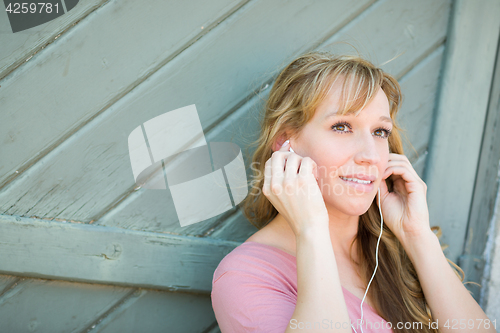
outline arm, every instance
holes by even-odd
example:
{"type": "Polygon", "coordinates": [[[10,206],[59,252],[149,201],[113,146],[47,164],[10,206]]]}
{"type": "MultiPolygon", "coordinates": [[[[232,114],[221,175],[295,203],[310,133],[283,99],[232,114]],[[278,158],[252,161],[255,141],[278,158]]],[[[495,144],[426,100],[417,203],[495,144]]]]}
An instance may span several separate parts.
{"type": "Polygon", "coordinates": [[[335,258],[328,230],[317,229],[309,230],[296,236],[297,248],[297,303],[291,319],[285,333],[301,331],[301,327],[305,330],[308,321],[313,329],[307,329],[308,332],[352,332],[350,321],[340,282],[335,258]],[[339,323],[341,329],[335,328],[335,323],[339,323]]]}
{"type": "Polygon", "coordinates": [[[439,240],[429,228],[429,232],[425,233],[421,236],[412,240],[404,247],[416,270],[427,301],[431,309],[434,322],[438,321],[438,325],[441,332],[496,332],[494,325],[486,315],[478,304],[458,278],[449,264],[440,246],[439,240]]]}

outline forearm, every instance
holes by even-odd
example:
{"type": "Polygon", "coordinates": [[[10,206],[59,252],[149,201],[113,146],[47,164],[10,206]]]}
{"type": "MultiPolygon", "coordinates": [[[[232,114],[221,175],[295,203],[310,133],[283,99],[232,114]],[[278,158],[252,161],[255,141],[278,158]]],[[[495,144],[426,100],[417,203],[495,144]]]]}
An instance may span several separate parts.
{"type": "Polygon", "coordinates": [[[429,232],[418,239],[412,240],[409,244],[404,246],[415,268],[427,302],[431,310],[433,318],[433,322],[437,322],[441,332],[496,332],[494,325],[487,316],[459,279],[448,262],[440,246],[439,241],[435,234],[430,229],[429,232]]]}
{"type": "Polygon", "coordinates": [[[328,230],[322,231],[312,231],[296,237],[297,279],[297,303],[290,323],[287,328],[286,333],[308,328],[307,332],[352,332],[349,318],[338,273],[337,266],[328,230]],[[334,323],[338,323],[336,329],[334,323]]]}

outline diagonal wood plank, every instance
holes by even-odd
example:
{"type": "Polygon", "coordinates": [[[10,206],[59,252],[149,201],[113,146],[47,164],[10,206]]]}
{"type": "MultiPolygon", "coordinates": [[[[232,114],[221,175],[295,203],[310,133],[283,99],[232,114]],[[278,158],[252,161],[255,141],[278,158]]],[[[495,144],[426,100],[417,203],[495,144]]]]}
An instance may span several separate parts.
{"type": "MultiPolygon", "coordinates": [[[[10,215],[51,217],[88,222],[93,220],[118,202],[134,188],[127,143],[128,134],[140,124],[159,114],[187,105],[196,104],[203,128],[206,132],[226,115],[239,106],[247,95],[256,88],[253,81],[260,75],[266,80],[270,77],[269,71],[279,65],[284,57],[295,52],[319,39],[328,37],[331,30],[337,30],[368,5],[370,1],[359,1],[354,4],[339,0],[315,2],[311,5],[298,0],[284,2],[275,0],[271,1],[255,1],[246,5],[168,63],[86,126],[7,186],[0,195],[0,211],[10,215]],[[310,24],[307,29],[302,29],[305,24],[310,24]],[[269,45],[276,45],[270,51],[269,45]]],[[[79,96],[73,102],[87,111],[99,96],[111,87],[104,79],[99,94],[88,101],[79,101],[86,95],[74,87],[70,90],[79,96]]],[[[65,122],[75,118],[79,111],[74,109],[70,114],[64,110],[65,116],[56,121],[63,128],[65,122]]],[[[176,212],[170,209],[171,215],[160,216],[163,221],[176,221],[176,212]]],[[[58,117],[60,106],[50,113],[50,118],[58,117]]],[[[5,123],[11,129],[16,127],[16,121],[9,120],[5,123]]],[[[148,17],[148,6],[137,11],[148,17]]],[[[25,152],[15,148],[15,156],[21,156],[25,152]]],[[[19,111],[23,104],[19,99],[15,108],[19,111]]],[[[129,66],[114,64],[121,71],[129,66]]],[[[36,144],[30,142],[29,148],[37,150],[36,144]]],[[[60,85],[66,79],[55,78],[60,85]]],[[[126,30],[120,38],[128,38],[126,30]]],[[[79,42],[83,51],[88,47],[79,42]]],[[[163,203],[170,208],[173,204],[163,203]]],[[[23,135],[23,141],[30,137],[23,135]]],[[[19,117],[24,113],[18,112],[19,117]]]]}
{"type": "MultiPolygon", "coordinates": [[[[360,40],[364,35],[358,32],[368,27],[368,21],[372,29],[379,31],[378,42],[374,47],[374,52],[384,54],[388,57],[393,56],[385,51],[405,47],[409,50],[393,63],[392,70],[398,79],[405,74],[402,79],[403,89],[420,89],[414,92],[415,98],[411,98],[403,107],[401,113],[408,114],[408,121],[425,127],[432,115],[435,98],[435,91],[440,65],[440,58],[443,48],[439,48],[446,35],[449,7],[449,2],[431,2],[421,8],[413,3],[405,2],[405,6],[399,7],[396,1],[384,1],[372,6],[334,36],[323,43],[318,49],[322,49],[332,42],[349,38],[360,40]],[[439,22],[424,21],[418,23],[427,27],[419,30],[423,34],[416,36],[414,41],[404,34],[393,35],[392,29],[404,30],[408,22],[414,22],[425,17],[428,6],[434,6],[439,15],[432,17],[439,22]],[[389,26],[382,20],[377,19],[381,14],[397,7],[401,12],[395,26],[389,26]],[[413,80],[408,79],[416,72],[407,70],[414,67],[421,74],[413,80]],[[422,58],[427,59],[423,66],[417,66],[422,58]],[[410,86],[406,87],[405,80],[409,80],[410,86]],[[423,73],[419,67],[425,67],[423,73]]],[[[182,234],[202,234],[216,225],[220,222],[211,220],[183,228],[179,225],[169,191],[159,191],[139,190],[130,195],[96,223],[127,228],[174,232],[182,234]]],[[[231,141],[243,148],[256,139],[259,129],[259,113],[266,98],[267,89],[262,96],[256,95],[206,134],[207,141],[231,141]]],[[[429,132],[419,133],[410,139],[419,138],[417,148],[425,147],[429,137],[429,132]]],[[[248,165],[251,158],[247,152],[246,160],[248,165]]],[[[375,38],[371,34],[365,38],[375,38]]],[[[248,177],[251,170],[248,166],[248,177]]]]}
{"type": "Polygon", "coordinates": [[[0,187],[13,179],[81,127],[147,78],[159,68],[241,6],[246,1],[236,0],[217,0],[209,2],[198,0],[186,2],[157,0],[148,1],[147,5],[140,1],[126,0],[122,1],[111,1],[87,17],[40,52],[24,65],[0,81],[0,98],[3,112],[0,127],[1,136],[0,187]]]}
{"type": "Polygon", "coordinates": [[[53,222],[12,216],[0,215],[0,251],[3,255],[3,259],[0,263],[0,273],[4,274],[97,283],[205,293],[210,293],[213,273],[221,259],[241,243],[214,240],[207,238],[165,235],[160,233],[133,231],[116,228],[73,223],[53,222]]]}
{"type": "Polygon", "coordinates": [[[80,0],[76,6],[63,15],[53,20],[41,25],[22,31],[14,33],[12,32],[7,14],[5,10],[0,10],[0,32],[1,36],[0,61],[0,79],[4,78],[8,73],[30,60],[33,55],[41,50],[58,38],[69,29],[92,12],[109,0],[80,0]]]}
{"type": "MultiPolygon", "coordinates": [[[[400,124],[406,131],[411,144],[419,155],[424,153],[428,147],[430,137],[434,111],[437,100],[438,89],[444,51],[445,47],[441,45],[417,65],[400,80],[400,84],[403,92],[403,102],[402,107],[398,115],[398,120],[400,124]]],[[[410,146],[405,142],[405,155],[412,161],[416,160],[418,157],[410,146]]],[[[418,174],[423,178],[423,173],[418,174]]]]}
{"type": "Polygon", "coordinates": [[[88,333],[133,332],[174,332],[179,333],[204,332],[213,325],[216,320],[212,307],[210,296],[206,295],[195,295],[183,293],[174,293],[154,290],[138,289],[131,297],[126,300],[105,317],[100,319],[98,323],[92,325],[88,333]]]}
{"type": "Polygon", "coordinates": [[[2,332],[51,332],[55,333],[72,332],[79,332],[86,328],[95,318],[102,315],[134,289],[128,288],[52,280],[38,279],[25,279],[0,298],[0,320],[2,324],[2,332]]]}
{"type": "Polygon", "coordinates": [[[387,1],[379,1],[361,15],[352,20],[341,30],[323,43],[319,49],[332,49],[337,53],[353,53],[352,47],[341,42],[346,41],[354,45],[364,57],[391,74],[399,78],[408,72],[446,40],[451,4],[451,0],[430,0],[416,1],[406,0],[402,1],[396,0],[387,1]]]}

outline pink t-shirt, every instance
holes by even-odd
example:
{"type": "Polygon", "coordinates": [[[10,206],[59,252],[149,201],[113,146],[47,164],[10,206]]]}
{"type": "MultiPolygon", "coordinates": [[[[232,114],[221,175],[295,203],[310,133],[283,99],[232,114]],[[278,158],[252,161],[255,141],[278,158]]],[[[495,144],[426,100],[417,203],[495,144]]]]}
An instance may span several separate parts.
{"type": "MultiPolygon", "coordinates": [[[[241,244],[222,259],[214,273],[211,296],[213,309],[222,333],[245,333],[250,332],[283,333],[289,324],[291,328],[335,328],[335,324],[328,319],[318,322],[305,322],[291,321],[297,299],[297,280],[296,257],[278,248],[265,244],[249,241],[241,244]]],[[[364,333],[386,333],[393,332],[389,323],[379,316],[371,306],[363,302],[363,323],[362,328],[364,333]]],[[[356,332],[361,333],[361,312],[360,308],[361,300],[346,289],[342,287],[349,316],[356,332]]],[[[344,328],[348,326],[346,322],[344,328]]]]}

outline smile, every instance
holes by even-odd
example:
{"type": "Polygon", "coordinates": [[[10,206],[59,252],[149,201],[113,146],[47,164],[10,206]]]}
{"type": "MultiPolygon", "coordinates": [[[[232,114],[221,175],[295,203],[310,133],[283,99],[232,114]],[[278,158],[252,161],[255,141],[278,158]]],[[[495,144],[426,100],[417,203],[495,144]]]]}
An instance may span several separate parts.
{"type": "Polygon", "coordinates": [[[348,178],[340,176],[338,177],[341,179],[345,182],[350,186],[354,187],[355,190],[361,192],[370,192],[372,191],[374,187],[373,183],[374,181],[365,180],[361,180],[356,178],[348,178]]]}
{"type": "Polygon", "coordinates": [[[373,182],[371,181],[366,180],[362,180],[355,178],[350,178],[339,176],[342,179],[347,181],[356,182],[362,184],[370,184],[373,182]]]}

